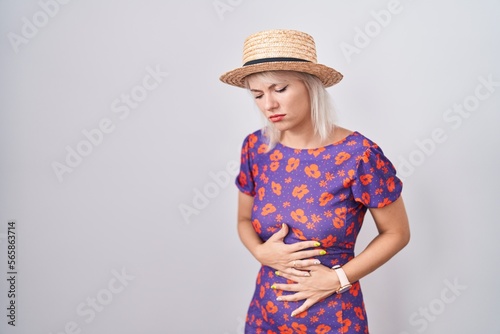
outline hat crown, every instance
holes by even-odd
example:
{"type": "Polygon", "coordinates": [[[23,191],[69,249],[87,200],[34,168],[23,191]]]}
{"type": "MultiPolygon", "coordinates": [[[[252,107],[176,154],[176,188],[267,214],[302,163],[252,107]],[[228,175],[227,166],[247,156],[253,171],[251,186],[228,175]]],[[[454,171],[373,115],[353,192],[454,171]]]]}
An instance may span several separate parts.
{"type": "Polygon", "coordinates": [[[315,43],[313,37],[303,32],[292,30],[267,30],[250,35],[244,42],[243,55],[243,64],[260,59],[277,58],[295,58],[311,62],[316,64],[317,60],[315,43]]]}

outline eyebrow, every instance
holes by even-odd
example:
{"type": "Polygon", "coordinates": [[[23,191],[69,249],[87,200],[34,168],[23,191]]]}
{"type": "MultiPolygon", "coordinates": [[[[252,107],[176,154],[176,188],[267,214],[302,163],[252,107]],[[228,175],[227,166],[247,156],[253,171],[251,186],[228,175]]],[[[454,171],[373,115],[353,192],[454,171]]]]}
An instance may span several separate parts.
{"type": "MultiPolygon", "coordinates": [[[[275,83],[267,87],[269,89],[271,89],[278,85],[279,84],[275,83]]],[[[250,89],[251,92],[263,92],[262,90],[254,89],[250,89]]]]}

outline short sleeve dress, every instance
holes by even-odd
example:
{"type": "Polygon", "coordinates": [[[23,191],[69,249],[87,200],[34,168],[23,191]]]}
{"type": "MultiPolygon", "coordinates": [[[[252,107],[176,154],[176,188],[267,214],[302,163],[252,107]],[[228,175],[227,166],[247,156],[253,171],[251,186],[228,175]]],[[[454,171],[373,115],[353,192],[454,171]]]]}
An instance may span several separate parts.
{"type": "MultiPolygon", "coordinates": [[[[290,231],[284,242],[289,244],[305,240],[317,240],[328,254],[318,257],[322,264],[329,267],[345,264],[354,257],[354,248],[367,208],[380,208],[393,202],[401,195],[402,183],[397,177],[394,166],[384,155],[379,146],[358,132],[354,132],[338,142],[316,149],[293,149],[279,143],[267,153],[266,139],[260,130],[246,136],[242,147],[240,172],[236,179],[236,184],[240,191],[255,198],[252,213],[252,226],[263,241],[279,230],[282,223],[288,224],[290,231]]],[[[290,316],[291,312],[302,304],[304,300],[297,302],[280,302],[275,299],[280,295],[291,293],[270,288],[275,283],[287,283],[287,279],[275,275],[275,269],[262,265],[257,276],[255,290],[247,313],[245,333],[285,334],[300,333],[368,333],[367,317],[359,282],[355,282],[349,291],[342,294],[334,294],[315,304],[305,312],[294,317],[290,316]]]]}

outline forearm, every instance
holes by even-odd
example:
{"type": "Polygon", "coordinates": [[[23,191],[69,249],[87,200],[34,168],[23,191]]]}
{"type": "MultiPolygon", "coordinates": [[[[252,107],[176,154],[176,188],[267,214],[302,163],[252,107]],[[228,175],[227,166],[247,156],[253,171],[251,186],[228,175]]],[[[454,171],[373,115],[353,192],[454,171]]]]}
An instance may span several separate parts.
{"type": "Polygon", "coordinates": [[[404,233],[394,233],[386,232],[380,234],[372,240],[372,242],[357,256],[343,266],[343,268],[350,282],[355,282],[369,274],[384,264],[402,249],[409,242],[409,237],[404,233]]]}

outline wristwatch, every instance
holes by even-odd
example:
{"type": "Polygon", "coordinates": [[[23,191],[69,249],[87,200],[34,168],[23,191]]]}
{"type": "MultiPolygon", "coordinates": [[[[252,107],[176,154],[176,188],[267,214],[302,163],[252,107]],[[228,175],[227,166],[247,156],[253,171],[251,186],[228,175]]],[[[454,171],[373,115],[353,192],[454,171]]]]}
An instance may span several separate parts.
{"type": "Polygon", "coordinates": [[[336,273],[339,279],[340,285],[339,289],[335,292],[338,294],[344,293],[350,289],[352,285],[349,281],[344,271],[339,264],[332,267],[332,268],[336,273]]]}

